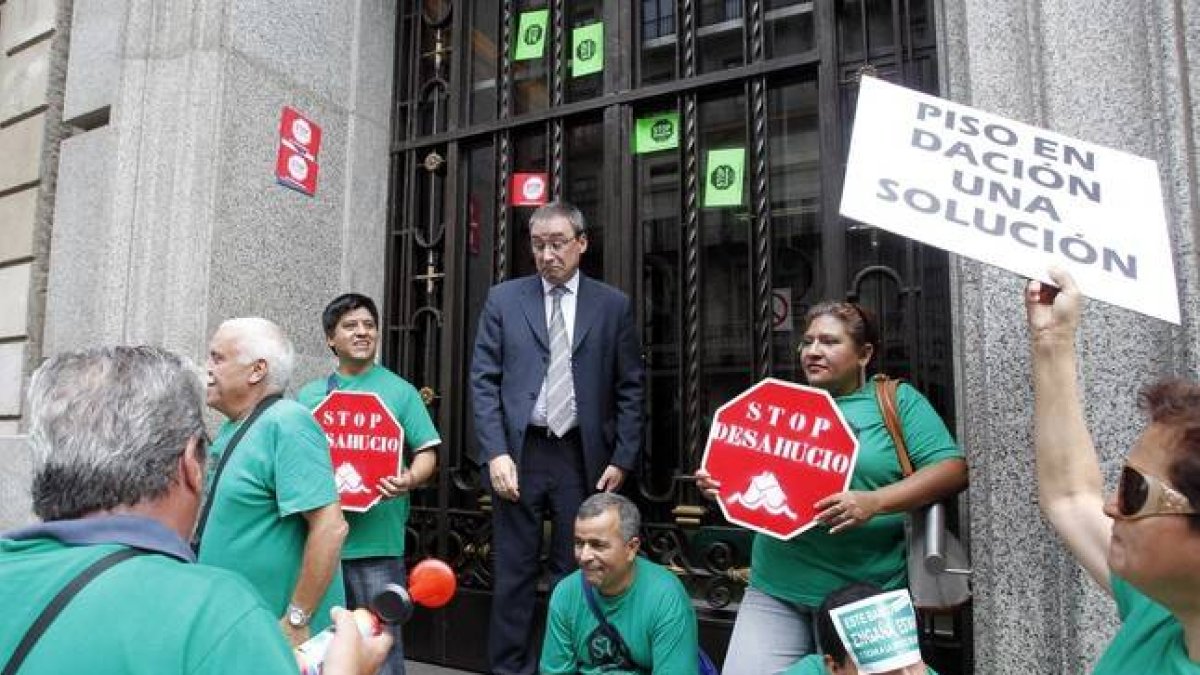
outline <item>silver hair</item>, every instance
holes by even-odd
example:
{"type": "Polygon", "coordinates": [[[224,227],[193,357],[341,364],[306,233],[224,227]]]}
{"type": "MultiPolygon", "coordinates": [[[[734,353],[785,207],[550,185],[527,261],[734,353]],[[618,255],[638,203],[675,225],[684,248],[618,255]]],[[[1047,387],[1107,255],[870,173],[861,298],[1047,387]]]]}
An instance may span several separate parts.
{"type": "Polygon", "coordinates": [[[279,393],[286,389],[291,379],[295,364],[295,351],[292,343],[281,328],[272,321],[258,317],[245,317],[226,320],[220,328],[228,328],[235,332],[237,349],[236,361],[241,364],[248,364],[260,359],[266,361],[268,368],[265,384],[269,393],[279,393]]]}
{"type": "Polygon", "coordinates": [[[541,206],[532,213],[529,223],[530,230],[537,223],[560,217],[568,220],[572,227],[575,237],[587,235],[587,224],[581,211],[571,203],[563,201],[553,201],[541,206]]]}
{"type": "Polygon", "coordinates": [[[32,493],[34,514],[46,521],[69,519],[120,506],[129,506],[165,495],[176,477],[178,461],[191,438],[207,438],[203,416],[205,393],[203,375],[192,361],[161,348],[120,346],[62,354],[49,359],[33,374],[28,393],[29,438],[34,460],[32,493]]]}
{"type": "Polygon", "coordinates": [[[582,520],[586,520],[602,516],[610,507],[617,510],[620,532],[623,540],[627,542],[639,536],[641,519],[639,510],[633,502],[620,494],[605,492],[601,492],[588,497],[579,507],[576,518],[582,520]]]}

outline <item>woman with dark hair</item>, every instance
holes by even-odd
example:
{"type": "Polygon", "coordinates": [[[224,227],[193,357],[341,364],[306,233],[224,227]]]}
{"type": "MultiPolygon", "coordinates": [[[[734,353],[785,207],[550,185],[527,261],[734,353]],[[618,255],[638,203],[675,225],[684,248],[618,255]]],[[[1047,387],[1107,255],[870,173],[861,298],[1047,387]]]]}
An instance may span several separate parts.
{"type": "MultiPolygon", "coordinates": [[[[915,472],[906,478],[876,399],[875,382],[866,378],[866,368],[874,353],[877,340],[871,315],[855,303],[827,302],[815,306],[806,314],[800,356],[807,384],[830,392],[861,445],[849,489],[817,502],[819,525],[785,542],[759,533],[754,538],[749,585],[740,604],[723,671],[725,675],[779,673],[815,649],[812,627],[816,609],[829,593],[853,581],[867,581],[891,591],[906,585],[904,513],[954,494],[967,487],[967,464],[942,420],[923,396],[908,384],[899,388],[896,404],[915,472]]],[[[720,484],[702,470],[696,473],[697,485],[707,495],[716,499],[720,484]]]]}
{"type": "Polygon", "coordinates": [[[1065,272],[1052,270],[1049,277],[1061,288],[1057,292],[1037,281],[1029,283],[1025,296],[1031,343],[1035,406],[1035,449],[1040,508],[1079,564],[1116,602],[1122,626],[1092,672],[1101,675],[1131,673],[1200,674],[1200,514],[1200,384],[1174,379],[1162,380],[1144,389],[1138,402],[1150,421],[1126,459],[1114,498],[1105,499],[1102,473],[1083,414],[1076,373],[1076,334],[1082,311],[1082,298],[1072,278],[1065,272]]]}

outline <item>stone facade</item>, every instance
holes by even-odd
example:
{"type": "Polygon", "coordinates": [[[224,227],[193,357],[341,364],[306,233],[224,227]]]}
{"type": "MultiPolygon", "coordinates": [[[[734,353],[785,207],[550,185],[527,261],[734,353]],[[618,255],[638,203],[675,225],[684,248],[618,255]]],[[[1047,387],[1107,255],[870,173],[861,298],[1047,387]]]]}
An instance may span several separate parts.
{"type": "MultiPolygon", "coordinates": [[[[1086,413],[1110,486],[1137,434],[1136,391],[1147,382],[1169,373],[1196,377],[1198,361],[1197,208],[1197,100],[1200,9],[1196,4],[1157,0],[1140,3],[961,0],[940,2],[939,33],[943,96],[1016,119],[1158,161],[1179,282],[1183,326],[1177,327],[1097,302],[1089,303],[1082,331],[1081,379],[1087,398],[1086,413]]],[[[1032,393],[1020,280],[990,267],[958,259],[952,285],[961,441],[969,454],[973,484],[968,499],[975,574],[975,639],[976,673],[1086,673],[1116,627],[1115,608],[1059,546],[1036,506],[1032,454],[1032,393]]]]}
{"type": "Polygon", "coordinates": [[[66,47],[69,36],[71,0],[8,0],[0,3],[0,467],[0,523],[12,523],[14,518],[28,518],[27,467],[24,444],[13,440],[21,429],[22,391],[26,375],[41,356],[45,289],[48,259],[47,239],[53,211],[57,169],[58,144],[64,133],[61,119],[66,47]]]}
{"type": "MultiPolygon", "coordinates": [[[[0,268],[0,436],[20,431],[21,387],[43,355],[103,343],[158,343],[203,361],[207,336],[226,318],[259,314],[280,323],[298,344],[298,380],[329,366],[328,354],[317,318],[329,297],[351,289],[382,296],[395,2],[381,0],[232,3],[216,0],[180,3],[151,0],[8,0],[0,5],[0,81],[4,84],[0,98],[0,268]],[[296,107],[323,128],[318,189],[312,198],[276,184],[274,169],[282,107],[296,107]]],[[[26,467],[23,442],[0,443],[0,465],[26,467]]],[[[23,481],[9,482],[7,473],[0,494],[16,489],[12,504],[28,503],[23,481]]],[[[0,530],[19,521],[20,506],[4,510],[0,530]]]]}

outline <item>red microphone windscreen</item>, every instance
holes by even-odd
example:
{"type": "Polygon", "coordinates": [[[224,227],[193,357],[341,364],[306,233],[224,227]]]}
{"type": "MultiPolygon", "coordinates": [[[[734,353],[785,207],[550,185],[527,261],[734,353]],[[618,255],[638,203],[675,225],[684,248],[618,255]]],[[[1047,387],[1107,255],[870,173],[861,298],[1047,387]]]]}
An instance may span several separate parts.
{"type": "Polygon", "coordinates": [[[408,574],[408,589],[412,598],[417,604],[429,608],[437,608],[446,604],[454,595],[457,584],[455,574],[449,565],[437,558],[428,558],[416,564],[408,574]]]}

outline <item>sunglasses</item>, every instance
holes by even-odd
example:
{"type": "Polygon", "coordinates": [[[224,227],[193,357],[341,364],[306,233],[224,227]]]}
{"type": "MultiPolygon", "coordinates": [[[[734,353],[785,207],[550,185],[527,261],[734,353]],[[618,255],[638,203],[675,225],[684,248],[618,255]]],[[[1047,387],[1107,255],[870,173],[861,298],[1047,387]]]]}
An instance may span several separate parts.
{"type": "Polygon", "coordinates": [[[1195,515],[1197,512],[1186,496],[1157,478],[1147,474],[1131,464],[1126,464],[1122,470],[1118,484],[1116,509],[1122,519],[1133,520],[1162,515],[1195,515]]]}

